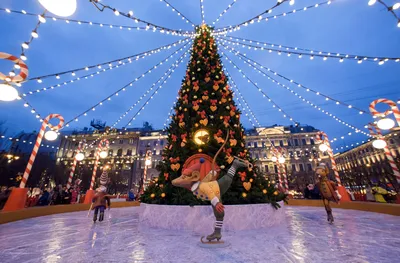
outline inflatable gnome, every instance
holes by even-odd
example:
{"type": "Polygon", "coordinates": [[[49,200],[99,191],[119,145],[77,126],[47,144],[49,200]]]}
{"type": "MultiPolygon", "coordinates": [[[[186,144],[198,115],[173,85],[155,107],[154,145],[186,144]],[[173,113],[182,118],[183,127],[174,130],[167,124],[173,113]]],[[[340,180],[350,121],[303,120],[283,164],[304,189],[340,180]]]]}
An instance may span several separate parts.
{"type": "Polygon", "coordinates": [[[108,179],[107,172],[108,171],[104,170],[100,177],[100,185],[101,186],[96,189],[96,193],[92,200],[92,206],[94,210],[94,214],[93,221],[96,222],[97,220],[98,213],[100,210],[99,221],[103,221],[104,219],[104,211],[107,205],[109,210],[111,204],[109,196],[108,197],[106,193],[107,189],[106,186],[108,183],[108,179]]]}
{"type": "Polygon", "coordinates": [[[323,163],[320,164],[320,165],[316,167],[316,174],[317,174],[319,178],[319,182],[317,184],[318,187],[328,216],[327,221],[333,224],[334,220],[332,213],[332,209],[330,206],[330,202],[332,201],[338,203],[341,198],[341,196],[338,191],[337,188],[336,183],[328,179],[329,172],[329,168],[323,163]]]}
{"type": "Polygon", "coordinates": [[[204,159],[202,157],[199,163],[193,165],[184,170],[179,178],[174,179],[171,183],[175,186],[186,188],[189,188],[197,198],[211,202],[214,213],[216,219],[213,233],[207,236],[207,240],[210,242],[216,239],[218,241],[222,238],[221,229],[223,225],[224,213],[224,207],[222,203],[221,197],[230,187],[234,176],[238,168],[253,166],[248,162],[237,159],[233,161],[231,166],[226,174],[217,180],[213,179],[217,176],[217,171],[212,170],[206,175],[202,181],[200,181],[200,171],[202,163],[204,163],[204,159]]]}

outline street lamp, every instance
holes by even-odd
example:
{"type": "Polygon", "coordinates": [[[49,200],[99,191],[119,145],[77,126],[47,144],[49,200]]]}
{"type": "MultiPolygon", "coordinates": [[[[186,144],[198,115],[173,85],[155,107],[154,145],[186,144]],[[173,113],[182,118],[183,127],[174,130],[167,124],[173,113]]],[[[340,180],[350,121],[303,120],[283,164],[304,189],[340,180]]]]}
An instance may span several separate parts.
{"type": "Polygon", "coordinates": [[[85,157],[84,153],[80,152],[78,153],[77,153],[75,158],[76,158],[77,161],[82,161],[85,157]]]}
{"type": "Polygon", "coordinates": [[[58,136],[57,132],[53,131],[54,130],[50,130],[46,132],[44,136],[46,140],[51,141],[52,141],[56,140],[58,136]]]}
{"type": "Polygon", "coordinates": [[[101,151],[99,155],[101,159],[102,158],[103,159],[107,157],[108,155],[107,151],[101,151]]]}
{"type": "Polygon", "coordinates": [[[377,123],[378,128],[382,129],[383,130],[389,130],[395,126],[395,122],[392,119],[388,118],[382,118],[384,119],[380,119],[377,123]]]}
{"type": "Polygon", "coordinates": [[[372,144],[374,148],[379,149],[384,149],[387,145],[386,141],[381,139],[377,139],[373,141],[372,144]]]}
{"type": "Polygon", "coordinates": [[[55,15],[62,17],[68,17],[75,13],[77,6],[77,0],[39,0],[39,3],[47,10],[55,15]]]}
{"type": "Polygon", "coordinates": [[[281,164],[285,163],[285,158],[282,156],[281,156],[278,158],[278,162],[281,164]]]}
{"type": "Polygon", "coordinates": [[[319,145],[319,150],[323,152],[326,152],[327,151],[329,147],[324,143],[323,143],[319,145]]]}
{"type": "Polygon", "coordinates": [[[18,98],[18,93],[17,89],[12,86],[8,84],[0,84],[0,100],[3,101],[13,101],[18,98]]]}

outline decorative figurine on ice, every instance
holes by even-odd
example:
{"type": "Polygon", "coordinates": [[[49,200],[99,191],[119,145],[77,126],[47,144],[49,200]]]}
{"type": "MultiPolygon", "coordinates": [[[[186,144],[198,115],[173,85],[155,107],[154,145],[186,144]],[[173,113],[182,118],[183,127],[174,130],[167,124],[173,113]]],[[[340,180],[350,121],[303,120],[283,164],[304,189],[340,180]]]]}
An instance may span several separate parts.
{"type": "Polygon", "coordinates": [[[99,220],[100,222],[104,220],[104,211],[107,205],[108,209],[110,209],[111,204],[110,199],[107,195],[106,193],[107,189],[106,186],[108,182],[108,178],[106,169],[105,169],[100,177],[100,187],[96,189],[96,193],[92,200],[92,207],[94,210],[94,214],[93,221],[95,222],[97,221],[98,213],[100,210],[99,220]]]}
{"type": "Polygon", "coordinates": [[[319,182],[317,184],[318,187],[328,216],[328,222],[333,223],[334,219],[332,213],[332,209],[330,206],[330,202],[332,201],[338,203],[341,198],[341,196],[338,191],[337,188],[336,183],[328,179],[329,172],[329,168],[323,163],[321,163],[316,169],[316,174],[317,174],[319,178],[319,182]]]}
{"type": "Polygon", "coordinates": [[[227,173],[218,180],[214,179],[219,171],[211,170],[205,178],[200,182],[200,172],[201,166],[204,162],[204,159],[200,159],[200,163],[195,164],[184,170],[183,171],[181,176],[173,180],[172,183],[175,186],[187,188],[189,187],[196,197],[211,202],[214,213],[216,219],[213,233],[205,238],[210,242],[216,239],[218,241],[222,238],[221,229],[223,225],[224,213],[224,206],[222,203],[221,197],[230,187],[234,176],[238,168],[252,168],[252,164],[246,161],[240,160],[239,158],[235,158],[227,173]]]}

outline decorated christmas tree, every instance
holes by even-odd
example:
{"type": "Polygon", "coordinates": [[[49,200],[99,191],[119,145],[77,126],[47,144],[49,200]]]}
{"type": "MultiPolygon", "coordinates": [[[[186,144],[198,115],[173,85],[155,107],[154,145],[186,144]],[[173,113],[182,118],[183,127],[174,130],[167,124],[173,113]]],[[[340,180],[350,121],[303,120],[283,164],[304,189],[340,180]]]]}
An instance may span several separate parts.
{"type": "MultiPolygon", "coordinates": [[[[250,161],[248,152],[245,147],[245,140],[244,129],[240,121],[240,113],[233,99],[233,94],[228,84],[227,78],[224,74],[214,38],[209,27],[203,25],[197,29],[198,36],[194,40],[191,57],[179,94],[171,124],[168,129],[168,142],[163,151],[163,162],[157,167],[160,171],[160,176],[151,182],[141,197],[142,202],[154,204],[187,205],[205,204],[206,203],[196,198],[190,190],[173,186],[170,181],[180,176],[185,162],[192,159],[200,154],[208,155],[212,160],[219,150],[214,164],[220,169],[220,176],[226,173],[235,156],[250,161]]],[[[274,182],[270,182],[256,169],[240,168],[237,173],[229,190],[222,197],[224,204],[270,203],[276,207],[280,206],[276,202],[283,200],[286,196],[275,188],[274,182]]]]}

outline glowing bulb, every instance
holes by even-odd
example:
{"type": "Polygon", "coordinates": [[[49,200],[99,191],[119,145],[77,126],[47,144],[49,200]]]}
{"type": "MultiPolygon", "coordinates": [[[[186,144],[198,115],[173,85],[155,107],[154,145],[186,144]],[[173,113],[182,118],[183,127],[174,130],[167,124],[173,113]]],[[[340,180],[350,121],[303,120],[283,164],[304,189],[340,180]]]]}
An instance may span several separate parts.
{"type": "Polygon", "coordinates": [[[6,84],[0,84],[0,100],[3,101],[12,101],[18,98],[18,93],[17,88],[16,90],[13,86],[6,84]]]}
{"type": "Polygon", "coordinates": [[[85,157],[83,153],[82,152],[78,152],[80,153],[77,153],[75,157],[77,161],[82,161],[84,158],[85,157]]]}
{"type": "Polygon", "coordinates": [[[375,4],[376,2],[376,0],[369,0],[368,5],[371,6],[375,4]]]}
{"type": "Polygon", "coordinates": [[[278,162],[282,164],[285,163],[285,158],[281,156],[281,157],[278,158],[278,162]]]}
{"type": "Polygon", "coordinates": [[[40,15],[39,14],[38,18],[41,23],[46,23],[46,20],[44,16],[40,15]]]}
{"type": "Polygon", "coordinates": [[[55,15],[62,17],[68,17],[75,13],[77,6],[77,1],[75,0],[39,0],[39,3],[47,10],[55,15]]]}
{"type": "Polygon", "coordinates": [[[323,143],[324,144],[320,144],[319,146],[319,150],[323,152],[327,151],[328,150],[328,146],[327,145],[323,143]]]}
{"type": "Polygon", "coordinates": [[[27,42],[23,42],[25,43],[22,43],[22,47],[25,49],[29,49],[29,44],[27,42]]]}
{"type": "Polygon", "coordinates": [[[31,36],[34,38],[38,38],[39,36],[36,30],[34,30],[31,32],[31,36]]]}
{"type": "Polygon", "coordinates": [[[377,149],[382,149],[386,147],[387,145],[386,141],[385,141],[381,139],[376,139],[378,140],[374,140],[372,143],[373,147],[377,149]]]}
{"type": "Polygon", "coordinates": [[[101,159],[102,158],[103,159],[107,157],[108,155],[109,154],[105,151],[101,151],[99,155],[101,159]]]}
{"type": "Polygon", "coordinates": [[[24,62],[25,60],[26,62],[27,58],[24,54],[23,52],[20,57],[24,62]]]}
{"type": "Polygon", "coordinates": [[[150,166],[151,164],[151,160],[149,159],[148,158],[145,162],[146,167],[147,166],[150,166]]]}
{"type": "Polygon", "coordinates": [[[289,4],[292,5],[294,5],[295,1],[296,0],[290,0],[289,4]]]}
{"type": "Polygon", "coordinates": [[[276,162],[277,161],[277,157],[275,156],[274,155],[271,159],[272,162],[276,162]]]}
{"type": "Polygon", "coordinates": [[[50,130],[46,132],[44,136],[46,140],[51,141],[52,141],[56,140],[58,136],[57,132],[53,131],[54,130],[50,130]]]}
{"type": "Polygon", "coordinates": [[[392,119],[388,118],[382,118],[384,119],[380,119],[377,123],[378,128],[382,129],[383,130],[388,130],[394,127],[395,126],[395,122],[392,119]]]}
{"type": "Polygon", "coordinates": [[[384,64],[384,60],[380,60],[382,61],[378,61],[380,62],[377,64],[382,65],[384,64]]]}
{"type": "Polygon", "coordinates": [[[115,10],[114,13],[117,17],[118,16],[120,15],[120,12],[117,10],[115,10]]]}
{"type": "Polygon", "coordinates": [[[395,4],[394,4],[392,8],[394,10],[396,10],[400,8],[400,2],[395,4]]]}
{"type": "Polygon", "coordinates": [[[131,16],[133,16],[133,11],[129,11],[128,15],[129,14],[131,16]]]}

